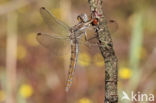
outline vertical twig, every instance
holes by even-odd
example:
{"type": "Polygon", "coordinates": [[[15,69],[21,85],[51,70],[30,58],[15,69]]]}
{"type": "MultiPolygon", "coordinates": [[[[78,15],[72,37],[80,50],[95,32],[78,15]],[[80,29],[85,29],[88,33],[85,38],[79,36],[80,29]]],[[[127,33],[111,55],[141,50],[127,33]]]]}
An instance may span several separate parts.
{"type": "Polygon", "coordinates": [[[6,96],[6,103],[16,103],[15,101],[16,95],[15,97],[16,87],[16,57],[17,51],[16,53],[17,49],[17,14],[14,12],[10,12],[12,13],[9,13],[7,17],[8,17],[7,20],[8,18],[7,25],[7,46],[6,50],[7,48],[6,53],[7,51],[6,58],[6,78],[7,76],[6,87],[7,87],[6,90],[7,91],[6,96]]]}
{"type": "Polygon", "coordinates": [[[113,45],[110,33],[108,29],[106,19],[103,13],[102,8],[102,0],[88,0],[90,7],[92,15],[95,11],[96,11],[98,15],[100,15],[98,19],[99,19],[99,23],[96,27],[96,32],[98,36],[98,40],[100,45],[99,48],[104,59],[105,65],[105,103],[118,103],[118,95],[117,88],[118,72],[118,61],[113,48],[113,45]]]}

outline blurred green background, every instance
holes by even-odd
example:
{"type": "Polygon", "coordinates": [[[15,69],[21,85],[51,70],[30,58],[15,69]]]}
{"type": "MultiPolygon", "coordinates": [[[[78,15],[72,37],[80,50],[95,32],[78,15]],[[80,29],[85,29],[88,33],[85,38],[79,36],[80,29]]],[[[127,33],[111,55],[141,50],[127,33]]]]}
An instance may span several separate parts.
{"type": "MultiPolygon", "coordinates": [[[[99,48],[89,49],[91,48],[83,49],[79,56],[80,61],[78,63],[72,86],[68,94],[64,91],[69,63],[69,59],[66,55],[70,55],[70,44],[61,48],[65,54],[62,58],[58,57],[53,53],[42,46],[36,41],[36,33],[41,32],[51,32],[50,30],[43,21],[39,12],[39,8],[43,6],[50,10],[56,17],[64,21],[71,26],[77,23],[76,17],[81,13],[86,13],[89,15],[90,11],[87,0],[0,0],[0,103],[72,103],[104,103],[104,62],[98,49],[99,48]]],[[[117,30],[111,34],[113,41],[116,54],[119,60],[119,80],[118,84],[119,94],[119,103],[128,103],[128,101],[120,101],[122,95],[122,91],[129,93],[132,91],[137,92],[154,94],[156,98],[156,81],[155,83],[156,75],[156,21],[156,0],[103,0],[103,10],[105,15],[108,19],[112,19],[116,21],[118,26],[117,30]]],[[[57,44],[52,44],[55,48],[57,44]]]]}

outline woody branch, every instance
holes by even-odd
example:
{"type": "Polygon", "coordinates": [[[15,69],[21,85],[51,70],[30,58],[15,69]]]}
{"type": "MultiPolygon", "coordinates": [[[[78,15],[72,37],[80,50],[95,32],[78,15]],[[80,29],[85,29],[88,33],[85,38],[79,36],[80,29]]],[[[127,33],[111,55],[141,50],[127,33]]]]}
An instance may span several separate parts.
{"type": "Polygon", "coordinates": [[[108,29],[106,19],[103,13],[102,8],[102,0],[88,0],[88,2],[90,6],[91,14],[92,14],[96,12],[99,16],[98,21],[99,19],[99,23],[100,24],[96,25],[96,33],[98,37],[99,45],[100,45],[99,48],[104,59],[105,65],[105,99],[105,103],[118,103],[118,97],[117,88],[118,72],[118,60],[115,54],[115,52],[113,48],[113,44],[110,33],[108,29]]]}

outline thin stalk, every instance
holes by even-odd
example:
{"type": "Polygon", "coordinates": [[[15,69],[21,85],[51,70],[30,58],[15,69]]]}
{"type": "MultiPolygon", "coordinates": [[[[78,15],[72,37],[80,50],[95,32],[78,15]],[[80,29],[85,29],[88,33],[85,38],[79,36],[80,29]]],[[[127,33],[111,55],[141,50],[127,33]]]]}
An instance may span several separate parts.
{"type": "Polygon", "coordinates": [[[16,97],[15,96],[16,92],[15,94],[16,90],[16,62],[17,58],[16,60],[17,55],[16,57],[17,51],[17,16],[16,12],[11,12],[13,13],[9,13],[7,16],[7,40],[6,55],[6,79],[7,77],[6,82],[6,103],[16,103],[15,100],[16,97]]]}
{"type": "Polygon", "coordinates": [[[141,74],[141,72],[139,68],[140,58],[140,52],[142,47],[143,35],[143,14],[142,12],[138,12],[134,17],[134,21],[132,27],[133,25],[132,30],[132,34],[130,48],[130,66],[132,70],[133,76],[131,78],[130,82],[131,86],[130,86],[133,91],[136,87],[137,88],[140,78],[141,74]]]}

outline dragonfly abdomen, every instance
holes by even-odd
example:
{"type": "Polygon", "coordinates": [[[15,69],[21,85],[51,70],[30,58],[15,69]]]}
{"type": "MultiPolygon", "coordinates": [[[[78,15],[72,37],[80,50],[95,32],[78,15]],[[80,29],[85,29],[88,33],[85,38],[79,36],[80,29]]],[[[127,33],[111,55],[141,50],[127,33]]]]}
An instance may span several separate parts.
{"type": "Polygon", "coordinates": [[[78,45],[78,41],[77,43],[74,39],[75,42],[72,41],[71,46],[71,53],[70,64],[69,68],[67,81],[66,86],[66,92],[68,92],[72,84],[72,81],[76,66],[78,55],[78,48],[79,50],[78,45]]]}

